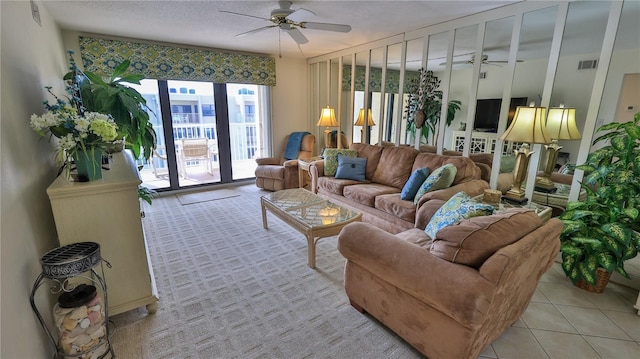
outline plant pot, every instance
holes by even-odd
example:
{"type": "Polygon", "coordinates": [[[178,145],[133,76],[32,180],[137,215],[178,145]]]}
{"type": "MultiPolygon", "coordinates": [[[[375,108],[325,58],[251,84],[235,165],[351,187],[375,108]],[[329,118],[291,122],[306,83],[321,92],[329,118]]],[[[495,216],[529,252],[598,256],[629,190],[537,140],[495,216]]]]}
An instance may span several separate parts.
{"type": "Polygon", "coordinates": [[[425,115],[424,110],[423,110],[419,109],[421,110],[416,110],[415,115],[415,120],[414,118],[416,128],[420,129],[423,125],[425,121],[425,115]]]}
{"type": "Polygon", "coordinates": [[[576,282],[575,285],[580,288],[586,290],[590,292],[598,293],[602,293],[605,289],[605,288],[609,281],[611,274],[602,268],[598,268],[596,274],[597,279],[595,287],[592,285],[581,279],[576,282]]]}
{"type": "Polygon", "coordinates": [[[74,158],[79,182],[84,182],[102,179],[102,151],[94,148],[91,148],[86,151],[78,151],[74,154],[74,158]]]}

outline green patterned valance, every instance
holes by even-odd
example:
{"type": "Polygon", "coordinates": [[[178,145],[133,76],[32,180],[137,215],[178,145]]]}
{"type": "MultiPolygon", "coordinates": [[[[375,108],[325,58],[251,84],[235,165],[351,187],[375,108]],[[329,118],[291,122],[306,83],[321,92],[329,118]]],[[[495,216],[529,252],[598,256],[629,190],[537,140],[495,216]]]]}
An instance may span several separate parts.
{"type": "MultiPolygon", "coordinates": [[[[397,94],[399,88],[400,70],[395,70],[387,69],[386,74],[385,89],[385,93],[392,93],[397,94]]],[[[369,89],[372,92],[380,92],[382,78],[382,70],[379,68],[370,68],[369,89]]],[[[355,83],[355,91],[364,91],[365,85],[365,76],[366,66],[356,66],[355,83]]],[[[343,66],[343,77],[342,86],[344,91],[349,91],[351,86],[351,65],[343,66]]],[[[405,80],[405,88],[404,92],[407,93],[408,91],[406,86],[412,78],[419,78],[419,72],[413,71],[409,71],[405,72],[407,77],[405,80]]]]}
{"type": "Polygon", "coordinates": [[[271,57],[262,55],[249,55],[209,50],[141,43],[127,41],[111,40],[80,36],[79,41],[82,60],[85,69],[92,72],[107,74],[112,73],[114,68],[128,58],[131,63],[130,72],[141,74],[148,78],[167,80],[185,80],[208,81],[219,83],[237,83],[276,86],[275,59],[271,57]]]}

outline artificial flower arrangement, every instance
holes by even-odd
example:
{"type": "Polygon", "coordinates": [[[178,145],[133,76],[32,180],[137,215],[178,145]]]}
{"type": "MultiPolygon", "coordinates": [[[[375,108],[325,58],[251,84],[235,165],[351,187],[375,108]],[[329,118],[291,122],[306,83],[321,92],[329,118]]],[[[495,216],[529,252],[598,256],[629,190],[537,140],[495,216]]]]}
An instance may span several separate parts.
{"type": "MultiPolygon", "coordinates": [[[[44,87],[57,101],[51,105],[46,99],[43,103],[47,112],[40,116],[33,113],[30,123],[32,128],[42,136],[49,135],[59,138],[59,145],[56,155],[57,162],[66,168],[67,178],[70,178],[70,163],[75,162],[78,166],[78,160],[86,154],[88,158],[98,161],[97,154],[101,155],[106,147],[115,143],[118,136],[118,127],[110,115],[94,112],[84,112],[76,87],[72,80],[67,80],[66,90],[70,97],[62,99],[53,94],[50,87],[44,87]]],[[[92,164],[99,168],[102,162],[92,164]]]]}

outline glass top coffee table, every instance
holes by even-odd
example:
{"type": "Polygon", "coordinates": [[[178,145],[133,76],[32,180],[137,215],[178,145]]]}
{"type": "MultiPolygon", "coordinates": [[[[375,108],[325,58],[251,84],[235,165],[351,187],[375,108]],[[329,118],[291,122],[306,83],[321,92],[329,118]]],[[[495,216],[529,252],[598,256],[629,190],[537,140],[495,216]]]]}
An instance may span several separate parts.
{"type": "Polygon", "coordinates": [[[325,199],[305,189],[298,188],[278,191],[261,196],[261,204],[263,227],[268,230],[266,210],[268,210],[274,215],[295,229],[304,234],[308,242],[308,264],[309,268],[315,268],[315,254],[317,241],[321,238],[337,235],[346,224],[361,220],[361,213],[344,208],[325,199]]]}

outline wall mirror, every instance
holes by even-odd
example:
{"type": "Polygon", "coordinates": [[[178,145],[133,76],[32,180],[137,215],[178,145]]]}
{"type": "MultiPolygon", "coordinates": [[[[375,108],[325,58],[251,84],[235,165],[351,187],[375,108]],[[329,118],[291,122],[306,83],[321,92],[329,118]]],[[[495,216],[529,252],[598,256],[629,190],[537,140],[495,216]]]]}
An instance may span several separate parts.
{"type": "MultiPolygon", "coordinates": [[[[461,128],[462,124],[466,128],[470,111],[474,111],[470,106],[470,97],[472,89],[477,89],[477,82],[473,82],[473,73],[477,62],[482,60],[478,60],[475,52],[479,26],[476,25],[455,29],[453,58],[451,64],[451,72],[448,101],[449,100],[448,111],[453,117],[448,116],[448,124],[445,124],[445,133],[443,147],[449,149],[463,150],[453,142],[452,144],[452,130],[461,128]]],[[[471,146],[476,147],[474,152],[485,152],[487,146],[485,142],[479,143],[476,141],[472,141],[471,146]]],[[[438,127],[429,142],[438,147],[437,141],[438,127]]]]}
{"type": "Polygon", "coordinates": [[[383,141],[395,143],[397,130],[400,123],[399,107],[403,106],[399,97],[400,89],[399,85],[400,81],[400,72],[402,43],[387,46],[387,68],[385,86],[386,91],[385,98],[385,117],[383,122],[380,127],[382,132],[382,137],[383,141]]]}
{"type": "MultiPolygon", "coordinates": [[[[565,106],[575,108],[576,120],[580,133],[584,132],[584,125],[595,78],[598,61],[607,25],[610,5],[608,2],[574,2],[569,5],[566,23],[562,40],[559,59],[552,91],[549,107],[565,106]],[[583,36],[586,30],[590,31],[588,39],[583,36]]],[[[564,164],[576,162],[580,144],[579,138],[572,140],[558,140],[559,144],[562,148],[556,161],[557,168],[564,164]]],[[[546,163],[541,163],[541,169],[546,166],[546,163]]]]}
{"type": "Polygon", "coordinates": [[[364,142],[361,137],[360,126],[355,125],[360,109],[368,108],[370,101],[370,90],[367,85],[368,80],[366,76],[366,70],[370,52],[367,50],[356,54],[356,58],[355,62],[356,66],[355,71],[355,77],[354,86],[355,88],[353,100],[353,109],[350,115],[349,119],[351,135],[351,143],[359,143],[364,142]]]}
{"type": "Polygon", "coordinates": [[[359,112],[356,118],[356,123],[360,129],[362,142],[371,144],[375,144],[379,142],[380,127],[381,119],[383,119],[383,115],[382,86],[383,70],[383,59],[386,48],[377,48],[370,51],[369,89],[368,108],[370,111],[370,116],[367,110],[359,112]]]}
{"type": "Polygon", "coordinates": [[[416,83],[420,79],[419,71],[422,65],[424,42],[423,38],[419,38],[406,41],[406,51],[404,84],[403,107],[403,114],[401,123],[399,128],[400,134],[400,144],[409,144],[413,145],[418,137],[420,129],[416,130],[415,125],[413,121],[408,121],[406,110],[405,111],[409,98],[408,91],[410,82],[416,83]]]}

